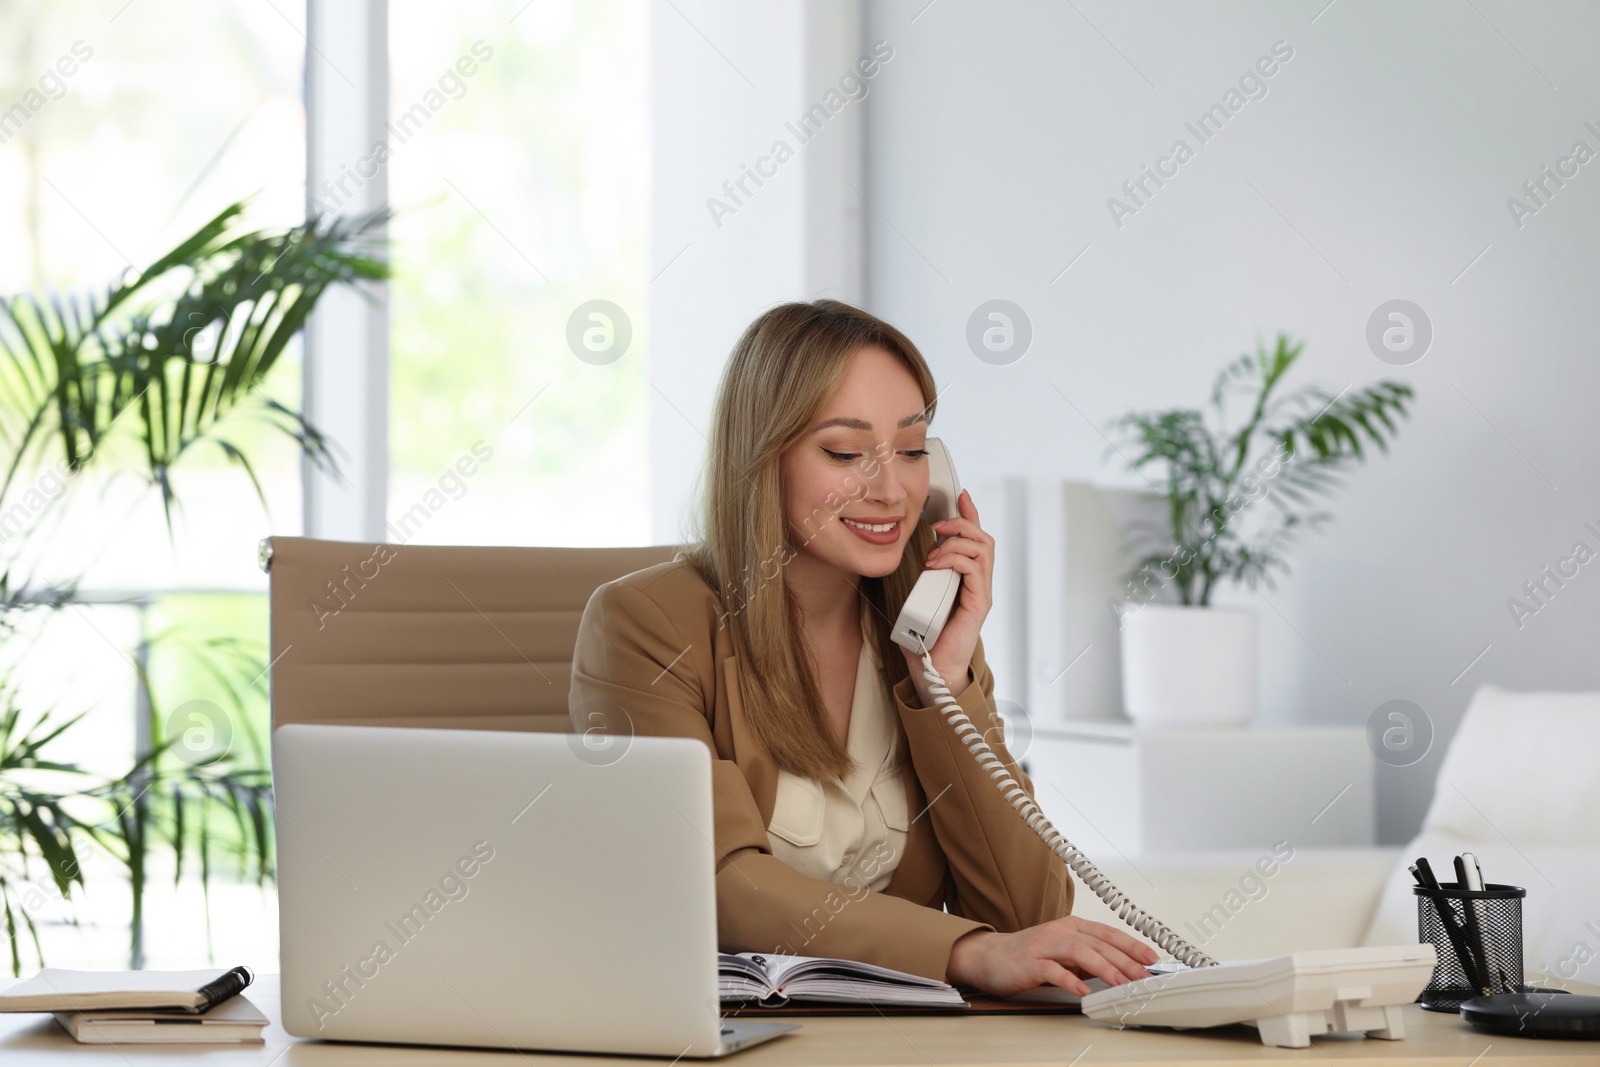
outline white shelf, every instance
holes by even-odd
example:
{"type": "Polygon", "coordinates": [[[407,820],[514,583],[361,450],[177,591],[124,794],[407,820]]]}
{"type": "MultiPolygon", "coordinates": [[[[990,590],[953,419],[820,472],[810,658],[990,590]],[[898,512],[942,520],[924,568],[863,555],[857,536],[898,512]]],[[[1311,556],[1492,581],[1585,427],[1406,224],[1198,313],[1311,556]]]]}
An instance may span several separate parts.
{"type": "Polygon", "coordinates": [[[1132,855],[1228,848],[1269,848],[1284,840],[1296,847],[1354,847],[1374,844],[1373,760],[1362,729],[1339,727],[1143,730],[1130,723],[1107,720],[1038,727],[1023,757],[1042,810],[1068,838],[1091,855],[1132,855]]]}

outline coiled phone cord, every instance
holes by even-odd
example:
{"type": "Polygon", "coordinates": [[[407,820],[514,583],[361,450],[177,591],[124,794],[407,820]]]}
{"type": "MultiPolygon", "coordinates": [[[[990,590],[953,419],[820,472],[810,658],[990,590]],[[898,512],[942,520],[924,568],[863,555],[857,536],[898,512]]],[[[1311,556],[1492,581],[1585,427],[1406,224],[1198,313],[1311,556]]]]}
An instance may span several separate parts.
{"type": "Polygon", "coordinates": [[[925,677],[943,715],[952,726],[957,736],[1028,826],[1061,858],[1071,871],[1123,921],[1188,967],[1213,967],[1217,962],[1138,907],[1090,861],[1088,857],[1054,828],[1034,801],[1013,777],[951,694],[948,686],[932,665],[931,654],[924,648],[922,655],[925,677]]]}

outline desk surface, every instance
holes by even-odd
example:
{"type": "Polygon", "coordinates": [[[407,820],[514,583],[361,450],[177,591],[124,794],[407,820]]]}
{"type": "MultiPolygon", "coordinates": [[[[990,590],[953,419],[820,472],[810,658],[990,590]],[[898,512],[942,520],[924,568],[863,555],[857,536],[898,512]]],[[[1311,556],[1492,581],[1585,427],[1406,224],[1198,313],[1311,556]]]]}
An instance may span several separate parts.
{"type": "MultiPolygon", "coordinates": [[[[1391,1042],[1333,1035],[1314,1038],[1310,1049],[1267,1048],[1248,1027],[1186,1032],[1119,1030],[1078,1016],[890,1017],[804,1018],[801,1030],[718,1061],[741,1067],[801,1067],[806,1064],[857,1067],[953,1067],[1001,1064],[1056,1067],[1179,1063],[1320,1065],[1340,1061],[1461,1067],[1600,1063],[1600,1043],[1549,1041],[1481,1034],[1455,1017],[1406,1008],[1407,1040],[1391,1042]]],[[[0,1061],[9,1067],[73,1063],[127,1067],[144,1061],[284,1067],[367,1064],[413,1067],[461,1063],[535,1064],[539,1067],[600,1067],[612,1063],[663,1065],[669,1060],[302,1041],[287,1035],[279,1026],[278,976],[262,974],[245,994],[271,1019],[264,1046],[78,1045],[46,1014],[0,1014],[0,1061]]]]}

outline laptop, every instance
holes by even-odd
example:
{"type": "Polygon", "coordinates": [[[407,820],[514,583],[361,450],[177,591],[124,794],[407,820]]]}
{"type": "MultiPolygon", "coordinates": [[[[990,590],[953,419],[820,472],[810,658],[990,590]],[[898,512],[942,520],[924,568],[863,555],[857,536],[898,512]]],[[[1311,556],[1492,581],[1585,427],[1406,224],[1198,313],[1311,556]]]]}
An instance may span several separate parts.
{"type": "Polygon", "coordinates": [[[334,1040],[704,1058],[724,1055],[794,1030],[794,1025],[722,1020],[718,992],[710,753],[699,740],[635,736],[600,760],[564,734],[290,724],[273,731],[283,1027],[293,1036],[334,1040]]]}

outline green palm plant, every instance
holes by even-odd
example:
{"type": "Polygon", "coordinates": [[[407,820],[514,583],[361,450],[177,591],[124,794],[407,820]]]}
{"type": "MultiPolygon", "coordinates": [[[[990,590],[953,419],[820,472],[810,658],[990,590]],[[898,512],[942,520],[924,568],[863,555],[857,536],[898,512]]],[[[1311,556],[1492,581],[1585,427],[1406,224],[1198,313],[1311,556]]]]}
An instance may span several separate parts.
{"type": "Polygon", "coordinates": [[[175,495],[169,476],[174,464],[197,445],[212,444],[245,469],[260,495],[260,486],[248,457],[225,435],[228,419],[247,404],[294,438],[316,463],[331,460],[325,440],[297,413],[257,391],[328,287],[387,277],[387,267],[364,248],[382,213],[324,223],[320,218],[282,230],[241,230],[244,200],[229,206],[144,271],[129,271],[103,293],[43,300],[31,294],[0,301],[0,382],[7,395],[6,413],[23,416],[8,434],[11,457],[0,486],[2,500],[22,468],[52,447],[59,447],[72,474],[80,470],[128,411],[136,424],[147,478],[160,490],[169,523],[175,495]]]}
{"type": "MultiPolygon", "coordinates": [[[[173,850],[175,887],[182,878],[185,858],[192,853],[207,900],[218,843],[230,846],[236,877],[263,885],[272,874],[272,799],[267,760],[254,742],[249,753],[219,752],[215,758],[190,764],[170,758],[178,749],[179,737],[163,738],[119,777],[100,776],[46,751],[87,713],[65,717],[48,710],[29,719],[10,684],[0,694],[0,907],[9,937],[12,974],[21,974],[24,931],[41,966],[45,959],[34,914],[54,896],[69,900],[74,889],[87,890],[84,861],[96,848],[127,874],[131,897],[129,964],[136,967],[143,959],[142,922],[149,856],[156,846],[173,850]],[[40,865],[48,877],[36,877],[40,865]]],[[[245,722],[241,704],[233,719],[245,722]]]]}
{"type": "Polygon", "coordinates": [[[1127,460],[1136,471],[1158,465],[1165,484],[1166,521],[1136,524],[1133,531],[1150,547],[1124,579],[1138,600],[1154,599],[1151,587],[1173,582],[1182,605],[1207,605],[1220,581],[1271,582],[1272,570],[1287,570],[1286,550],[1303,531],[1317,529],[1331,517],[1328,512],[1307,510],[1315,498],[1338,489],[1352,464],[1365,460],[1364,442],[1386,452],[1414,391],[1404,383],[1388,380],[1333,395],[1314,385],[1274,395],[1305,347],[1280,333],[1271,351],[1258,343],[1256,352],[1241,355],[1217,375],[1209,398],[1213,420],[1197,408],[1130,413],[1111,424],[1129,438],[1127,460]],[[1243,424],[1230,431],[1226,417],[1227,398],[1242,392],[1250,398],[1250,411],[1243,424]],[[1262,499],[1272,503],[1275,513],[1247,525],[1238,518],[1249,504],[1262,499]]]}
{"type": "MultiPolygon", "coordinates": [[[[263,384],[328,289],[384,279],[390,272],[378,254],[386,211],[353,218],[317,218],[285,229],[248,228],[244,200],[230,205],[143,271],[130,271],[98,293],[0,298],[0,441],[5,449],[0,504],[10,499],[24,472],[61,461],[71,476],[93,465],[117,474],[131,467],[159,492],[169,534],[179,500],[171,473],[181,460],[205,448],[217,449],[244,472],[265,507],[265,494],[238,431],[249,421],[262,421],[292,438],[316,466],[338,470],[328,442],[300,413],[264,394],[263,384]]],[[[241,876],[252,872],[259,884],[272,876],[272,804],[266,755],[259,741],[203,759],[182,759],[175,737],[163,737],[156,701],[142,670],[139,678],[152,742],[124,775],[100,777],[55,754],[82,715],[27,714],[20,704],[14,666],[0,669],[0,910],[10,937],[12,973],[20,973],[24,933],[42,964],[43,954],[25,892],[37,891],[30,874],[43,864],[52,890],[64,898],[84,887],[81,848],[102,849],[126,870],[133,898],[130,966],[141,963],[140,929],[148,858],[157,847],[173,849],[177,878],[192,854],[208,897],[217,845],[230,844],[241,876]]],[[[0,633],[16,633],[22,614],[72,604],[77,580],[46,581],[46,593],[30,578],[50,546],[26,566],[31,528],[8,541],[0,567],[0,633]]],[[[260,661],[223,639],[198,649],[205,670],[244,677],[260,661]]],[[[226,683],[241,723],[248,693],[264,670],[248,684],[226,683]]]]}

